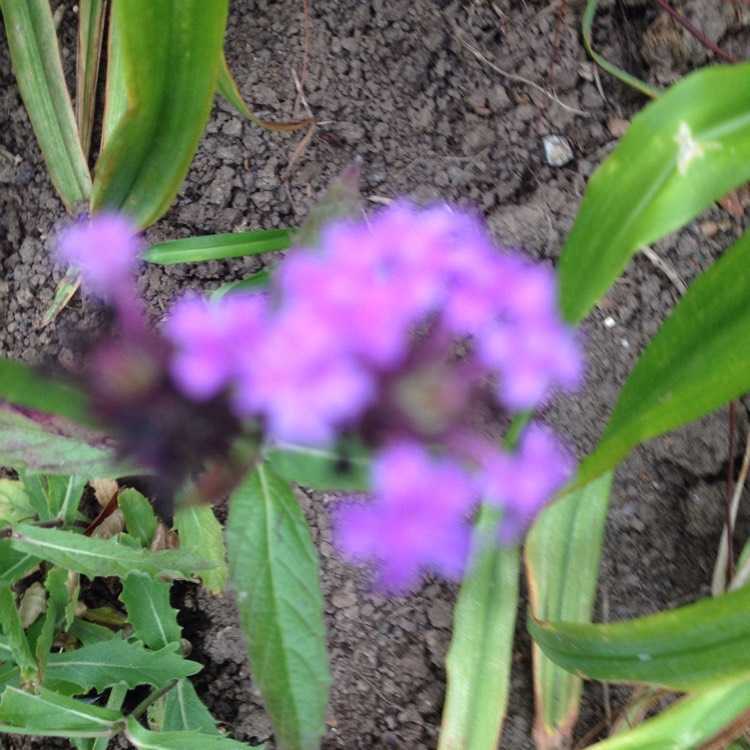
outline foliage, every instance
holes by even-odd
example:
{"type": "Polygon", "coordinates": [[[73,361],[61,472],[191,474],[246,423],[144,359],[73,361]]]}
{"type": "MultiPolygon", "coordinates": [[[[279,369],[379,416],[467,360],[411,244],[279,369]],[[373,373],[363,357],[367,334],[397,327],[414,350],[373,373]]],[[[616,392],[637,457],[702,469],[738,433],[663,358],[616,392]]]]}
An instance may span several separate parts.
{"type": "MultiPolygon", "coordinates": [[[[108,435],[106,420],[91,414],[92,395],[73,382],[57,382],[20,363],[0,362],[0,463],[18,471],[0,482],[0,732],[67,737],[81,750],[103,750],[116,733],[142,748],[246,747],[221,733],[189,681],[201,666],[188,659],[170,595],[172,580],[199,580],[214,594],[232,584],[254,673],[282,750],[315,750],[324,734],[329,674],[317,556],[291,481],[326,489],[368,490],[379,458],[359,437],[348,433],[332,448],[312,447],[279,430],[278,441],[264,442],[256,423],[243,418],[230,456],[210,456],[199,479],[179,486],[174,524],[182,544],[176,546],[148,500],[131,487],[113,489],[95,520],[83,513],[85,480],[154,471],[108,435]],[[86,579],[107,578],[111,602],[95,610],[85,606],[86,579]],[[221,526],[206,501],[230,494],[225,547],[221,526]],[[150,696],[131,712],[124,709],[129,690],[146,685],[150,696]]],[[[613,625],[590,625],[611,482],[618,463],[639,443],[694,420],[750,390],[746,352],[750,343],[750,241],[745,235],[693,284],[641,356],[619,397],[603,436],[556,504],[544,511],[527,538],[525,561],[531,596],[538,748],[566,747],[576,722],[582,677],[658,686],[686,694],[658,716],[598,744],[603,748],[693,747],[738,735],[750,709],[750,666],[746,654],[750,594],[744,589],[667,613],[613,625]]],[[[118,209],[143,228],[167,211],[189,167],[217,89],[243,109],[221,53],[228,2],[114,0],[108,28],[104,25],[104,2],[81,2],[80,92],[75,113],[65,86],[49,4],[44,0],[0,0],[19,85],[54,183],[69,211],[118,209]],[[96,70],[105,29],[110,34],[102,147],[92,180],[86,157],[94,114],[96,70]]],[[[749,64],[701,70],[670,89],[635,118],[627,135],[592,178],[560,262],[560,302],[566,321],[576,323],[596,304],[638,249],[683,225],[750,176],[749,103],[734,94],[750,85],[749,64]]],[[[472,563],[459,593],[453,642],[446,663],[449,680],[440,749],[493,750],[497,745],[506,706],[513,644],[520,551],[518,544],[496,546],[498,527],[515,521],[506,507],[485,503],[471,531],[472,563]]],[[[190,262],[286,249],[296,237],[289,229],[169,242],[144,253],[154,263],[190,262]]],[[[326,217],[352,215],[357,206],[350,174],[345,176],[295,239],[310,247],[320,244],[326,217]]],[[[533,427],[530,411],[517,416],[502,448],[520,462],[533,427]]],[[[272,268],[243,282],[243,288],[291,282],[272,268]]],[[[316,294],[337,278],[325,269],[311,293],[316,294]]],[[[585,32],[588,45],[595,3],[588,2],[585,32]]],[[[63,301],[77,282],[70,275],[58,298],[63,301]]],[[[237,287],[226,287],[217,296],[236,299],[237,287]]],[[[370,421],[369,434],[383,425],[370,421]]]]}

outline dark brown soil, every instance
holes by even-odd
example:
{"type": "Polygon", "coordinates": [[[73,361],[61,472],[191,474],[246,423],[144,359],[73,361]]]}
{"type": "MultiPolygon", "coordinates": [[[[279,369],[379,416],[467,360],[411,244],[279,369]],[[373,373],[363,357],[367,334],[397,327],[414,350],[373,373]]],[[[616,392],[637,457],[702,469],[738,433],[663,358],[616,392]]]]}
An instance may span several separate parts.
{"type": "MultiPolygon", "coordinates": [[[[589,175],[615,145],[623,125],[646,101],[593,67],[584,53],[579,33],[582,5],[534,0],[321,0],[311,3],[309,56],[304,83],[305,101],[321,127],[284,178],[300,136],[268,133],[244,121],[219,99],[194,164],[173,208],[149,233],[153,240],[209,233],[299,225],[327,185],[352,161],[359,160],[366,205],[405,194],[420,202],[445,199],[479,207],[499,241],[555,261],[571,225],[589,175]],[[549,134],[562,134],[571,142],[574,159],[560,168],[547,165],[541,138],[549,134]]],[[[444,691],[444,656],[450,636],[454,588],[432,581],[415,596],[388,601],[371,592],[363,575],[346,567],[333,555],[326,511],[329,497],[298,492],[321,555],[334,680],[324,748],[435,748],[444,691]]],[[[720,532],[727,453],[727,417],[725,411],[638,450],[619,470],[612,499],[596,616],[616,621],[705,596],[720,532]]],[[[0,47],[0,354],[32,361],[48,357],[68,362],[74,355],[67,344],[70,332],[95,325],[92,306],[78,295],[53,326],[38,327],[61,272],[50,263],[49,236],[65,215],[49,181],[11,73],[5,44],[0,47]]],[[[582,455],[593,446],[631,366],[680,293],[671,279],[644,256],[639,256],[583,325],[590,360],[588,384],[582,397],[555,405],[548,416],[582,455]]],[[[300,0],[234,0],[226,45],[228,61],[246,100],[259,116],[282,120],[305,114],[292,108],[297,94],[293,75],[303,64],[303,7],[300,0]]],[[[205,668],[194,680],[208,707],[236,739],[254,744],[272,731],[253,686],[231,597],[211,598],[190,585],[175,588],[186,636],[205,668]]],[[[601,53],[658,86],[708,61],[704,50],[665,22],[651,4],[615,1],[600,10],[594,38],[601,53]]],[[[702,272],[731,241],[742,223],[717,208],[679,234],[653,248],[685,282],[702,272]]],[[[257,258],[144,270],[142,287],[156,316],[179,291],[214,287],[256,269],[257,258]]],[[[520,618],[510,707],[501,746],[517,750],[533,747],[530,643],[520,618]]],[[[720,0],[686,0],[682,8],[708,35],[739,58],[748,58],[744,4],[720,0]]],[[[601,686],[589,685],[583,698],[581,734],[605,719],[601,686]]],[[[0,746],[10,748],[56,748],[66,743],[6,736],[0,746]]],[[[72,42],[73,2],[67,2],[61,32],[66,43],[72,42]]],[[[627,693],[613,692],[612,710],[620,708],[627,693]]],[[[744,518],[737,539],[749,531],[744,518]]]]}

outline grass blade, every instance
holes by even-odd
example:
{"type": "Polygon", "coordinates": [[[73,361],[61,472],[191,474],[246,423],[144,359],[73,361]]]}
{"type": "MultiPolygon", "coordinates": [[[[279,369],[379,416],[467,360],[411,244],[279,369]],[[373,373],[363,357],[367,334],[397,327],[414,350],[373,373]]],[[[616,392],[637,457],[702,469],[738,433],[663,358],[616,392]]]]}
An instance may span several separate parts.
{"type": "Polygon", "coordinates": [[[11,57],[20,92],[44,157],[52,182],[68,210],[72,213],[76,204],[88,200],[91,190],[91,178],[80,142],[70,98],[64,78],[55,28],[48,0],[0,0],[11,57]]]}

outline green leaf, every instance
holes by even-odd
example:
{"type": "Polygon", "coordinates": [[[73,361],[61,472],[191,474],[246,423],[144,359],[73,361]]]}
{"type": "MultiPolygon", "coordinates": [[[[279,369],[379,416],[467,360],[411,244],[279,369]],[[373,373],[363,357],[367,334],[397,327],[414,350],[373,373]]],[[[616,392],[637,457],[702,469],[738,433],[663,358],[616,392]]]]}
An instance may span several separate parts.
{"type": "Polygon", "coordinates": [[[133,627],[133,637],[144,642],[150,648],[156,650],[180,641],[182,631],[177,622],[177,611],[170,606],[170,583],[141,574],[133,574],[122,581],[122,589],[119,598],[127,608],[129,622],[133,627]]]}
{"type": "Polygon", "coordinates": [[[174,525],[179,533],[181,544],[184,548],[200,550],[202,559],[213,563],[215,567],[198,573],[198,576],[207,590],[212,593],[219,593],[223,591],[226,585],[227,575],[227,558],[222,526],[210,506],[202,505],[192,505],[180,508],[175,512],[174,525]]]}
{"type": "MultiPolygon", "coordinates": [[[[525,541],[525,559],[532,614],[538,619],[577,622],[590,622],[597,584],[612,478],[611,472],[583,488],[568,495],[546,508],[536,520],[525,541]]],[[[534,732],[538,747],[560,747],[570,742],[577,715],[582,686],[581,680],[548,660],[535,644],[533,652],[536,714],[534,732]]]]}
{"type": "Polygon", "coordinates": [[[158,525],[158,521],[151,504],[141,493],[131,487],[122,491],[118,497],[118,504],[124,516],[128,533],[140,542],[142,547],[148,548],[151,544],[158,525]]]}
{"type": "MultiPolygon", "coordinates": [[[[248,750],[249,746],[231,739],[225,736],[211,736],[198,731],[172,732],[154,732],[146,729],[130,716],[125,731],[125,736],[138,750],[194,750],[198,748],[202,750],[248,750]]],[[[258,749],[263,750],[265,744],[258,749]]]]}
{"type": "Polygon", "coordinates": [[[580,467],[578,482],[582,483],[615,466],[635,445],[700,417],[750,390],[750,368],[747,363],[750,343],[750,234],[745,234],[708,270],[694,282],[643,353],[622,391],[598,446],[580,467]]]}
{"type": "Polygon", "coordinates": [[[44,327],[51,323],[67,305],[70,300],[79,288],[81,279],[78,269],[74,267],[69,267],[57,285],[51,306],[46,310],[42,319],[41,326],[44,327]]]}
{"type": "Polygon", "coordinates": [[[594,18],[599,4],[599,0],[587,0],[582,22],[582,34],[585,47],[589,54],[601,68],[620,81],[634,88],[647,96],[654,98],[659,97],[659,92],[644,82],[609,62],[592,48],[592,30],[594,18]]]}
{"type": "MultiPolygon", "coordinates": [[[[0,525],[4,525],[31,518],[35,515],[35,510],[31,504],[23,483],[19,480],[13,480],[5,478],[0,478],[0,525]]],[[[0,572],[4,569],[0,567],[0,572]]]]}
{"type": "Polygon", "coordinates": [[[41,688],[38,694],[32,694],[8,685],[0,698],[0,732],[63,737],[95,737],[108,735],[115,723],[124,718],[119,711],[114,711],[87,704],[73,698],[60,695],[49,689],[41,688]]]}
{"type": "Polygon", "coordinates": [[[36,674],[37,664],[20,620],[14,594],[7,584],[0,587],[0,626],[5,635],[8,636],[8,644],[11,650],[12,659],[20,668],[23,681],[30,680],[36,674]]]}
{"type": "Polygon", "coordinates": [[[567,670],[598,680],[649,684],[679,691],[713,688],[727,682],[745,680],[750,674],[750,630],[747,625],[750,614],[750,586],[736,591],[674,610],[628,621],[603,625],[540,622],[529,618],[529,628],[532,636],[547,657],[567,670]]]}
{"type": "Polygon", "coordinates": [[[149,262],[165,265],[169,264],[186,263],[240,257],[284,250],[289,248],[294,230],[286,229],[274,229],[192,237],[170,241],[151,246],[142,253],[142,258],[149,262]]]}
{"type": "Polygon", "coordinates": [[[114,441],[102,433],[51,414],[13,407],[7,403],[0,402],[0,465],[11,466],[34,473],[100,476],[119,476],[137,473],[138,466],[117,457],[114,441]]]}
{"type": "Polygon", "coordinates": [[[76,98],[75,105],[77,125],[84,154],[89,152],[96,100],[96,94],[106,11],[106,0],[80,0],[78,12],[79,17],[76,82],[76,98]]]}
{"type": "Polygon", "coordinates": [[[271,718],[278,746],[286,750],[317,750],[325,728],[325,718],[329,684],[322,596],[319,589],[318,562],[304,517],[289,485],[263,465],[259,465],[232,495],[226,531],[230,565],[230,580],[236,592],[241,623],[249,651],[254,678],[271,718]]]}
{"type": "Polygon", "coordinates": [[[18,551],[35,555],[57,565],[83,574],[93,578],[99,576],[116,576],[124,578],[134,573],[143,573],[151,576],[168,575],[189,578],[192,572],[208,568],[210,564],[196,554],[186,550],[152,552],[144,549],[134,549],[117,543],[115,539],[106,540],[94,537],[88,537],[69,531],[37,527],[19,523],[14,529],[10,541],[11,546],[18,551]]]}
{"type": "MultiPolygon", "coordinates": [[[[707,747],[711,740],[721,735],[722,731],[750,709],[750,680],[737,684],[725,685],[709,691],[690,694],[675,703],[657,716],[622,734],[590,746],[590,750],[685,750],[690,750],[707,747]]],[[[710,745],[710,747],[726,747],[723,741],[721,745],[710,745]]]]}
{"type": "Polygon", "coordinates": [[[303,121],[289,121],[275,122],[256,117],[250,110],[241,95],[228,67],[225,56],[222,54],[222,64],[220,68],[217,83],[217,90],[237,111],[257,125],[270,131],[283,132],[293,132],[314,125],[314,119],[307,119],[303,121]]]}
{"type": "Polygon", "coordinates": [[[41,561],[39,557],[26,553],[20,552],[12,548],[8,538],[0,539],[0,587],[12,584],[20,580],[30,573],[41,561]]]}
{"type": "Polygon", "coordinates": [[[92,197],[92,209],[112,208],[126,211],[140,228],[152,224],[169,208],[187,173],[210,113],[221,57],[229,0],[183,0],[179,3],[155,3],[151,0],[115,0],[112,11],[121,46],[128,102],[128,109],[108,136],[96,166],[92,197]]]}
{"type": "Polygon", "coordinates": [[[42,375],[38,369],[29,364],[0,358],[0,400],[10,401],[14,405],[60,415],[77,422],[85,424],[90,423],[91,419],[88,410],[88,399],[82,391],[66,383],[42,375]]]}
{"type": "Polygon", "coordinates": [[[128,110],[128,102],[126,86],[125,58],[121,28],[118,18],[114,13],[110,13],[109,24],[109,34],[107,54],[105,101],[100,152],[104,150],[109,139],[128,110]]]}
{"type": "Polygon", "coordinates": [[[518,593],[519,569],[519,547],[498,547],[494,539],[500,512],[484,507],[480,513],[474,532],[474,543],[478,549],[471,569],[461,586],[455,612],[455,622],[451,644],[446,660],[448,685],[438,748],[444,750],[463,748],[470,750],[496,750],[507,704],[518,593]]]}
{"type": "Polygon", "coordinates": [[[750,179],[750,98],[735,95],[750,84],[750,64],[705,68],[684,78],[634,118],[622,141],[591,178],[576,221],[564,248],[559,265],[561,303],[564,316],[570,322],[578,322],[613,283],[635,252],[688,222],[723,194],[750,179]]]}
{"type": "Polygon", "coordinates": [[[210,735],[220,735],[216,725],[216,721],[198,696],[190,680],[183,677],[164,697],[163,719],[161,730],[166,732],[177,731],[192,731],[210,735]]]}
{"type": "Polygon", "coordinates": [[[93,644],[71,651],[51,654],[48,660],[45,684],[53,688],[58,686],[66,691],[69,686],[75,686],[82,692],[94,689],[100,692],[118,682],[124,682],[130,689],[143,684],[159,687],[174,679],[195,674],[203,667],[196,662],[187,660],[179,652],[179,645],[173,644],[157,651],[147,649],[141,644],[125,641],[118,635],[108,641],[93,644]]]}
{"type": "Polygon", "coordinates": [[[72,107],[61,64],[56,33],[48,0],[0,0],[11,57],[20,92],[30,119],[53,183],[68,210],[72,212],[76,203],[88,200],[91,189],[91,179],[79,139],[72,107]]]}
{"type": "Polygon", "coordinates": [[[353,443],[340,446],[334,449],[313,447],[288,443],[275,443],[268,454],[267,463],[273,472],[292,482],[316,489],[332,489],[356,491],[366,491],[369,487],[369,478],[370,460],[368,452],[361,446],[353,443]]]}
{"type": "Polygon", "coordinates": [[[215,302],[230,293],[244,292],[247,291],[255,292],[268,289],[272,278],[268,268],[264,268],[243,279],[225,283],[221,285],[211,293],[210,299],[215,302]]]}
{"type": "Polygon", "coordinates": [[[108,642],[113,637],[113,633],[107,628],[101,625],[76,617],[71,625],[68,632],[85,646],[101,642],[108,642]]]}

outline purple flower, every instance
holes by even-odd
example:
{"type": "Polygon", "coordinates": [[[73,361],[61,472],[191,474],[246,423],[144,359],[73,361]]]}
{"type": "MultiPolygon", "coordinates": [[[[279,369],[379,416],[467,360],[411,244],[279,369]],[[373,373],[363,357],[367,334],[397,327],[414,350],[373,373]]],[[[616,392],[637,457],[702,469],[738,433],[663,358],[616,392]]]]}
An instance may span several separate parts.
{"type": "Polygon", "coordinates": [[[373,374],[343,350],[335,328],[324,324],[317,316],[314,307],[305,312],[294,305],[269,319],[267,327],[255,340],[246,343],[234,392],[234,403],[240,416],[265,416],[267,432],[272,439],[318,445],[333,443],[338,431],[355,419],[374,398],[376,391],[373,374]]]}
{"type": "Polygon", "coordinates": [[[424,572],[435,572],[446,578],[458,580],[466,566],[470,536],[468,514],[475,500],[475,488],[471,478],[459,463],[449,459],[433,457],[425,447],[413,442],[402,442],[385,448],[376,455],[372,469],[372,488],[374,499],[368,506],[349,502],[339,508],[336,520],[338,547],[345,556],[356,561],[373,563],[379,568],[378,581],[381,587],[390,592],[401,592],[414,588],[424,572]]]}
{"type": "Polygon", "coordinates": [[[500,543],[510,543],[518,541],[532,520],[571,476],[574,464],[572,458],[551,431],[536,423],[531,423],[523,433],[516,451],[512,453],[499,452],[483,468],[479,475],[483,497],[488,501],[503,508],[504,513],[499,532],[500,543]]]}
{"type": "Polygon", "coordinates": [[[164,334],[172,343],[175,349],[171,363],[172,378],[187,396],[199,401],[203,401],[211,398],[232,385],[241,373],[242,352],[259,340],[266,327],[266,299],[261,295],[235,294],[229,296],[220,303],[211,303],[197,296],[186,296],[174,305],[163,329],[164,334]]]}
{"type": "Polygon", "coordinates": [[[116,302],[121,298],[123,286],[127,289],[127,294],[132,296],[131,276],[137,265],[141,244],[137,236],[135,227],[124,215],[115,213],[101,213],[84,222],[75,224],[62,233],[57,244],[57,253],[66,263],[79,269],[85,285],[95,294],[108,302],[116,302]]]}

